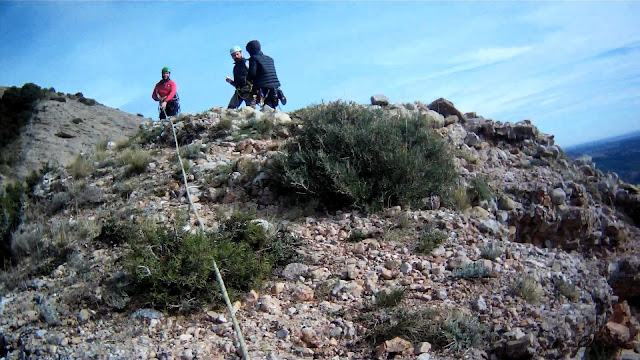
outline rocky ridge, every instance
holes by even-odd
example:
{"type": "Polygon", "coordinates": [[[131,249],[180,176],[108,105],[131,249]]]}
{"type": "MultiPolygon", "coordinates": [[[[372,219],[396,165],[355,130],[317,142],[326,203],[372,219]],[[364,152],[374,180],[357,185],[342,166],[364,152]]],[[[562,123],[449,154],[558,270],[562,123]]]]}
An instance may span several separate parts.
{"type": "MultiPolygon", "coordinates": [[[[429,199],[430,210],[392,208],[383,213],[369,216],[350,211],[302,216],[282,207],[270,189],[262,167],[297,126],[296,114],[249,109],[231,110],[219,108],[181,118],[176,125],[180,145],[190,145],[198,154],[190,160],[190,184],[200,214],[208,227],[215,228],[223,213],[245,208],[256,209],[264,219],[287,227],[303,241],[304,262],[290,264],[263,288],[250,291],[235,307],[252,359],[287,359],[310,358],[337,359],[392,358],[445,359],[457,358],[442,348],[398,338],[385,342],[374,351],[363,342],[368,330],[359,318],[375,302],[376,294],[402,287],[408,289],[404,305],[411,308],[435,307],[477,317],[489,333],[488,343],[459,355],[466,359],[586,359],[587,349],[596,336],[624,350],[624,356],[638,356],[640,345],[635,310],[622,300],[637,299],[637,245],[640,238],[633,216],[640,202],[636,187],[622,183],[612,174],[601,174],[587,161],[571,162],[553,142],[553,137],[539,132],[531,122],[501,123],[472,113],[462,114],[443,98],[432,103],[394,104],[377,97],[372,108],[381,107],[393,114],[421,113],[431,118],[433,127],[456,148],[456,163],[463,185],[470,186],[481,176],[496,193],[463,212],[440,207],[440,199],[429,199]],[[433,226],[445,232],[448,239],[429,254],[419,254],[412,248],[416,238],[433,226]],[[461,278],[459,270],[471,264],[487,268],[491,276],[478,279],[461,278]],[[527,301],[513,291],[522,278],[530,279],[537,301],[527,301]],[[257,132],[239,133],[247,123],[269,124],[273,135],[264,138],[257,132]],[[230,123],[230,135],[218,137],[221,123],[230,123]],[[349,241],[355,232],[367,235],[360,242],[349,241]],[[615,284],[624,289],[614,295],[615,284]],[[490,256],[487,249],[500,249],[490,256]]],[[[115,276],[121,250],[101,247],[88,239],[78,242],[72,257],[49,274],[26,280],[14,290],[2,284],[0,332],[7,358],[88,358],[231,359],[236,357],[231,324],[222,308],[187,316],[162,314],[151,310],[116,312],[117,294],[110,293],[103,280],[115,276]]],[[[171,224],[178,211],[187,207],[185,193],[176,177],[172,129],[157,123],[148,126],[158,140],[146,146],[155,153],[148,171],[131,180],[131,190],[124,198],[119,190],[121,168],[104,160],[85,181],[87,198],[45,220],[47,225],[62,224],[75,228],[98,221],[105,212],[135,208],[131,215],[171,224]]],[[[79,182],[62,170],[48,174],[34,193],[45,200],[73,189],[79,182]]],[[[109,156],[115,158],[119,150],[111,146],[109,156]]],[[[197,227],[191,214],[190,227],[197,227]]]]}
{"type": "Polygon", "coordinates": [[[22,180],[33,171],[36,171],[48,162],[53,166],[68,166],[76,156],[81,153],[89,156],[94,153],[96,144],[107,139],[118,140],[135,134],[145,119],[101,104],[92,99],[86,98],[81,93],[71,94],[58,93],[53,93],[46,99],[39,101],[30,122],[22,131],[19,142],[9,146],[8,151],[16,152],[16,163],[9,177],[16,177],[22,180]]]}

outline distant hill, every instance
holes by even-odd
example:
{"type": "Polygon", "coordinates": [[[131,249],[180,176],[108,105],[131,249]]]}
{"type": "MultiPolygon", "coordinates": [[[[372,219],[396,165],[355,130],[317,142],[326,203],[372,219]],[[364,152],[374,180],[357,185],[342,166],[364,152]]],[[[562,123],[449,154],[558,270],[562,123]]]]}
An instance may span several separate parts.
{"type": "Polygon", "coordinates": [[[623,180],[630,183],[636,184],[640,183],[640,130],[627,134],[574,146],[565,149],[565,153],[572,158],[576,158],[582,155],[587,155],[591,156],[597,168],[604,172],[615,172],[623,180]]]}
{"type": "MultiPolygon", "coordinates": [[[[79,154],[92,155],[97,143],[104,141],[115,141],[135,134],[139,129],[139,125],[147,119],[102,105],[94,100],[86,98],[80,93],[74,95],[57,92],[51,94],[38,102],[28,123],[21,131],[20,138],[3,148],[0,157],[0,164],[10,164],[0,166],[0,176],[23,179],[32,171],[37,170],[47,163],[54,165],[66,166],[79,154]]],[[[0,97],[6,91],[9,87],[0,87],[0,97]]]]}

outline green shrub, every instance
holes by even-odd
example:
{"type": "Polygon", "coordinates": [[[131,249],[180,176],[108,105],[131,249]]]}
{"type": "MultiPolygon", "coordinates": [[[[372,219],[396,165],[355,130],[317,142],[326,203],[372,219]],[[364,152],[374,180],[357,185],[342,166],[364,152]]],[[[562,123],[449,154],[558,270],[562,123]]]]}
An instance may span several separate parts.
{"type": "Polygon", "coordinates": [[[1,149],[18,137],[23,126],[27,124],[37,103],[37,101],[48,94],[48,90],[42,90],[39,86],[32,83],[27,83],[21,88],[13,87],[6,89],[0,101],[0,149],[1,149]]]}
{"type": "Polygon", "coordinates": [[[16,230],[21,221],[23,211],[23,207],[25,188],[20,185],[16,185],[8,184],[4,192],[0,192],[0,267],[6,268],[10,264],[12,259],[11,252],[11,238],[12,232],[16,230]]]}
{"type": "Polygon", "coordinates": [[[399,287],[397,288],[390,289],[387,291],[381,291],[376,293],[375,297],[376,301],[376,305],[381,308],[389,308],[394,307],[402,302],[405,297],[407,289],[404,287],[399,287]]]}
{"type": "Polygon", "coordinates": [[[277,266],[292,260],[297,260],[297,254],[294,247],[298,245],[298,240],[285,232],[281,232],[272,237],[267,234],[263,226],[256,222],[252,215],[242,213],[235,213],[228,219],[221,222],[218,232],[195,234],[186,233],[177,225],[175,230],[169,230],[155,225],[135,226],[130,230],[123,228],[120,232],[130,246],[125,262],[125,271],[133,278],[128,290],[130,296],[136,299],[140,306],[149,306],[171,311],[188,311],[200,308],[203,304],[222,301],[221,294],[217,284],[213,267],[214,258],[222,274],[228,292],[233,299],[237,299],[239,295],[253,288],[260,286],[270,273],[273,265],[277,266]]]}
{"type": "Polygon", "coordinates": [[[33,171],[25,178],[26,191],[29,195],[32,194],[36,186],[41,183],[43,178],[45,174],[56,171],[57,169],[55,167],[51,166],[49,162],[45,163],[38,171],[33,171]]]}
{"type": "Polygon", "coordinates": [[[358,229],[355,229],[346,240],[348,242],[353,242],[351,243],[360,242],[365,239],[369,236],[362,231],[358,229]]]}
{"type": "Polygon", "coordinates": [[[303,126],[296,136],[284,145],[285,152],[274,157],[268,172],[276,191],[286,194],[294,194],[298,198],[318,198],[326,208],[337,209],[350,206],[368,211],[374,211],[386,206],[422,206],[420,199],[433,195],[443,194],[457,176],[450,151],[439,137],[430,130],[428,121],[422,116],[402,117],[391,117],[381,110],[372,110],[354,103],[334,102],[303,109],[299,113],[303,121],[303,126]]]}
{"type": "Polygon", "coordinates": [[[489,269],[483,265],[479,263],[470,263],[454,270],[454,275],[459,278],[468,279],[486,278],[491,276],[489,269]]]}
{"type": "Polygon", "coordinates": [[[475,177],[472,182],[471,195],[470,197],[473,202],[479,202],[492,199],[494,195],[492,190],[488,183],[486,178],[482,177],[475,177]]]}
{"type": "Polygon", "coordinates": [[[180,154],[183,159],[197,159],[201,157],[202,157],[199,144],[193,144],[189,145],[181,146],[179,150],[180,154]]]}
{"type": "Polygon", "coordinates": [[[500,257],[503,253],[503,249],[493,242],[492,242],[481,248],[481,257],[485,259],[488,259],[493,261],[500,257]]]}
{"type": "Polygon", "coordinates": [[[145,125],[141,124],[138,132],[135,137],[136,138],[136,142],[142,145],[158,142],[164,130],[164,127],[158,124],[151,124],[145,125]]]}
{"type": "Polygon", "coordinates": [[[300,239],[292,234],[288,231],[278,231],[274,237],[270,241],[268,249],[274,267],[283,267],[291,263],[302,263],[304,260],[303,256],[296,250],[303,246],[303,245],[300,239]]]}
{"type": "Polygon", "coordinates": [[[419,253],[426,254],[430,253],[447,239],[447,235],[443,232],[432,227],[427,227],[418,237],[415,241],[415,250],[419,253]]]}

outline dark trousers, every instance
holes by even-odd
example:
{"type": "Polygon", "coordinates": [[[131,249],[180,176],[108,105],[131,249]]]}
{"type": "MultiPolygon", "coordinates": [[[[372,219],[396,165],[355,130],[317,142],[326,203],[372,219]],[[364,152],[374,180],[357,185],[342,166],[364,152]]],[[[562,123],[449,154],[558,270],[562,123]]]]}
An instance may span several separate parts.
{"type": "Polygon", "coordinates": [[[263,100],[264,105],[267,105],[274,109],[278,106],[278,89],[274,88],[260,88],[259,90],[262,98],[263,100]]]}
{"type": "Polygon", "coordinates": [[[180,111],[180,105],[178,101],[174,97],[174,100],[168,101],[164,111],[163,112],[161,108],[159,114],[160,121],[161,120],[166,119],[166,116],[172,117],[177,115],[180,111]]]}
{"type": "Polygon", "coordinates": [[[237,88],[228,105],[228,109],[236,109],[241,106],[242,102],[244,101],[246,105],[255,108],[256,104],[256,101],[252,92],[250,86],[245,86],[241,88],[237,88]]]}

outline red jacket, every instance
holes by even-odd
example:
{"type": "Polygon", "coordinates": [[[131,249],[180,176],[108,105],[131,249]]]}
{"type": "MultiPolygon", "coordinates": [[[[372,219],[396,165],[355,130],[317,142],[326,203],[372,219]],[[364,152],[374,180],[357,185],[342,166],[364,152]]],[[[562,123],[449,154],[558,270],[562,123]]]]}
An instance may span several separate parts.
{"type": "Polygon", "coordinates": [[[164,101],[169,101],[173,99],[176,94],[177,90],[177,86],[174,81],[170,79],[166,81],[162,80],[157,83],[152,94],[152,98],[156,101],[160,101],[160,98],[164,98],[164,101]]]}

